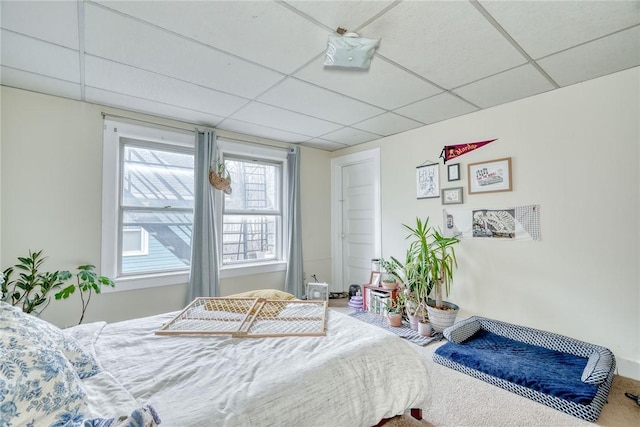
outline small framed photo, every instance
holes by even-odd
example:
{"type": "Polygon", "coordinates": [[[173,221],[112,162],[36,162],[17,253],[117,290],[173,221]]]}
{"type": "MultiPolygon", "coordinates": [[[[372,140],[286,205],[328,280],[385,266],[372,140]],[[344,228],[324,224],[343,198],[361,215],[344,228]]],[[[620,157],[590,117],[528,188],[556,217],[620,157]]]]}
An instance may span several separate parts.
{"type": "Polygon", "coordinates": [[[468,164],[468,193],[473,194],[497,192],[512,191],[511,157],[487,161],[468,164]]]}
{"type": "Polygon", "coordinates": [[[370,280],[370,285],[377,286],[381,285],[380,284],[381,276],[381,272],[376,271],[372,271],[371,273],[370,280]]]}
{"type": "Polygon", "coordinates": [[[417,199],[429,198],[436,198],[440,196],[439,187],[439,166],[438,162],[433,164],[418,166],[416,169],[417,199]]]}
{"type": "Polygon", "coordinates": [[[450,188],[442,189],[442,204],[463,204],[463,187],[456,187],[454,188],[450,188]]]}
{"type": "Polygon", "coordinates": [[[452,164],[448,165],[447,169],[448,175],[448,181],[456,181],[461,179],[460,174],[460,163],[454,163],[456,164],[452,164]]]}

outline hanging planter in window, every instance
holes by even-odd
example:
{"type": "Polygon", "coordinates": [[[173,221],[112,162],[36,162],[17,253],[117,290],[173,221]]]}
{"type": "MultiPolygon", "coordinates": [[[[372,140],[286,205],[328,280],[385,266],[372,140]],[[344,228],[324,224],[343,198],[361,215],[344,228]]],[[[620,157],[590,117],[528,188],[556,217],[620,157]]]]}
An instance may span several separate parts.
{"type": "Polygon", "coordinates": [[[211,167],[209,171],[209,180],[212,186],[217,189],[222,191],[226,194],[232,194],[231,181],[231,176],[226,170],[224,163],[218,162],[215,168],[211,167]]]}

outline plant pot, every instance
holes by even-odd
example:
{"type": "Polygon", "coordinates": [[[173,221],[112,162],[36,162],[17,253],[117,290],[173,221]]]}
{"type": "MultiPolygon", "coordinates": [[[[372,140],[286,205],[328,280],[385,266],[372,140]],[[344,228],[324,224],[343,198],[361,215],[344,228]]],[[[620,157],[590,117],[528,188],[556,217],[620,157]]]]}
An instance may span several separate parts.
{"type": "Polygon", "coordinates": [[[388,317],[389,325],[395,327],[399,327],[403,326],[402,319],[402,314],[396,313],[390,313],[392,312],[388,313],[388,317]]]}
{"type": "Polygon", "coordinates": [[[399,285],[397,282],[384,282],[383,280],[382,285],[382,287],[385,289],[390,289],[388,290],[397,289],[399,285]]]}
{"type": "Polygon", "coordinates": [[[430,300],[427,305],[428,316],[432,326],[433,331],[438,332],[442,332],[446,328],[454,324],[459,308],[457,305],[449,302],[443,301],[443,305],[448,309],[444,310],[435,308],[435,301],[430,300]]]}
{"type": "Polygon", "coordinates": [[[418,333],[422,336],[430,337],[432,333],[432,328],[431,323],[427,321],[428,322],[419,321],[418,326],[418,333]]]}
{"type": "Polygon", "coordinates": [[[419,330],[418,329],[418,325],[419,321],[420,318],[416,316],[408,315],[409,320],[410,324],[410,328],[415,331],[419,330]]]}

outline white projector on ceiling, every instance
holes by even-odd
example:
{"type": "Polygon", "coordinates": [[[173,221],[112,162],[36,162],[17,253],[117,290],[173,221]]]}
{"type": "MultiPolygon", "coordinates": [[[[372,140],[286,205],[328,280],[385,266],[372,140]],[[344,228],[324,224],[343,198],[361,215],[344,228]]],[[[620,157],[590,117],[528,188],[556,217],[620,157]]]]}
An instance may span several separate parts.
{"type": "Polygon", "coordinates": [[[340,36],[329,36],[325,58],[324,65],[328,67],[368,69],[376,48],[379,47],[380,39],[372,39],[361,37],[356,33],[347,32],[340,36]]]}

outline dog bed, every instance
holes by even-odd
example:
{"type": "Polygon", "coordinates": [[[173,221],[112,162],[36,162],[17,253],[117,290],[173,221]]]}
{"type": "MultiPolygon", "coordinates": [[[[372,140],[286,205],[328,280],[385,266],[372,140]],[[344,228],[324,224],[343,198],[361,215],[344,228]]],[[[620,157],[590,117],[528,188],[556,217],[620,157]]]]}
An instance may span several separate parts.
{"type": "Polygon", "coordinates": [[[474,316],[445,329],[444,335],[449,342],[437,349],[434,355],[434,361],[566,413],[588,421],[594,421],[598,418],[610,390],[615,368],[615,357],[609,349],[553,333],[485,318],[474,316]]]}

